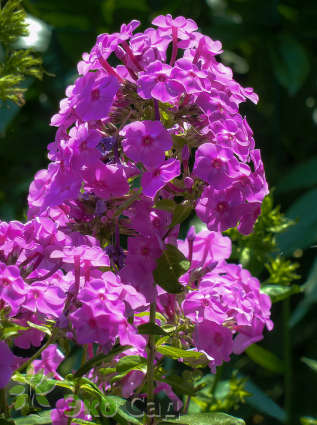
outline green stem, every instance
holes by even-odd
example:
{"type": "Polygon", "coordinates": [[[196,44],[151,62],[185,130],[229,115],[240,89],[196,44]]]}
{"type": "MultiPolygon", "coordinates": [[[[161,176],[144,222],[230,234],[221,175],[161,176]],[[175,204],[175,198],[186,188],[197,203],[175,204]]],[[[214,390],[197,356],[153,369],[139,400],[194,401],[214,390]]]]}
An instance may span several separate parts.
{"type": "Polygon", "coordinates": [[[183,410],[183,414],[187,414],[188,413],[189,403],[190,405],[191,396],[189,395],[187,395],[185,405],[183,410]]]}
{"type": "Polygon", "coordinates": [[[0,388],[0,413],[4,413],[5,417],[7,418],[11,417],[9,415],[9,410],[7,401],[7,397],[6,388],[2,388],[1,390],[0,388]]]}
{"type": "Polygon", "coordinates": [[[212,400],[216,399],[214,394],[218,383],[220,379],[222,374],[223,366],[219,366],[216,368],[216,372],[214,380],[212,384],[211,390],[212,400]]]}
{"type": "Polygon", "coordinates": [[[49,345],[53,343],[56,337],[56,333],[54,331],[51,336],[48,339],[46,343],[42,346],[40,348],[36,353],[25,362],[18,368],[17,368],[15,372],[21,372],[29,366],[34,360],[38,358],[41,354],[49,345]]]}
{"type": "MultiPolygon", "coordinates": [[[[152,409],[153,414],[154,390],[154,372],[155,350],[155,335],[149,335],[148,339],[147,350],[148,354],[147,363],[147,400],[148,406],[147,413],[150,414],[152,409]]],[[[155,324],[156,302],[152,302],[150,305],[150,312],[149,323],[155,324]]],[[[149,416],[148,421],[148,425],[154,425],[154,418],[149,416]]]]}
{"type": "Polygon", "coordinates": [[[119,217],[123,211],[127,209],[132,203],[138,199],[142,191],[142,188],[140,188],[132,194],[116,211],[114,215],[115,217],[119,217]]]}
{"type": "Polygon", "coordinates": [[[291,339],[289,323],[290,317],[290,299],[283,300],[283,355],[285,368],[284,375],[284,407],[286,414],[286,424],[291,424],[292,402],[292,367],[291,344],[291,339]]]}

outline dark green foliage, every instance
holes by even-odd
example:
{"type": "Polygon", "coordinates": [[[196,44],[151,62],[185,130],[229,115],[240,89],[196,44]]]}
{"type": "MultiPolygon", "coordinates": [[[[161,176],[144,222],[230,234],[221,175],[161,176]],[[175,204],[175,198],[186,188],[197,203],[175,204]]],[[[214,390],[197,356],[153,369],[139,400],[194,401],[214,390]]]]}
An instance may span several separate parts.
{"type": "Polygon", "coordinates": [[[43,71],[41,66],[42,62],[41,58],[37,57],[29,50],[15,50],[13,43],[17,41],[18,37],[24,36],[28,35],[27,23],[25,21],[26,15],[25,11],[21,8],[21,0],[10,0],[2,7],[0,6],[0,102],[12,101],[19,105],[24,104],[24,93],[26,89],[20,86],[24,79],[29,76],[41,79],[43,75],[43,71]]]}

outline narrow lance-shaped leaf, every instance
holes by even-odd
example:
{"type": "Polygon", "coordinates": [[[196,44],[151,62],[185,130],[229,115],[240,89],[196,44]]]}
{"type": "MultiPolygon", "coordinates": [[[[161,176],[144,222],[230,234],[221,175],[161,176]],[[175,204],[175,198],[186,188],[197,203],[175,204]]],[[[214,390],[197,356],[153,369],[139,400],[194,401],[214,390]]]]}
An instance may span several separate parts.
{"type": "Polygon", "coordinates": [[[246,349],[246,353],[253,361],[269,371],[280,374],[283,374],[284,368],[283,362],[276,355],[260,346],[256,344],[253,344],[246,349]]]}
{"type": "Polygon", "coordinates": [[[165,421],[159,422],[159,425],[179,424],[190,425],[245,425],[245,423],[242,419],[234,417],[225,413],[219,412],[209,412],[207,413],[202,413],[183,415],[176,419],[165,421]]]}
{"type": "Polygon", "coordinates": [[[96,356],[88,361],[81,367],[78,370],[75,374],[75,378],[81,377],[82,376],[89,371],[95,366],[100,363],[103,362],[111,361],[112,358],[116,355],[130,348],[130,346],[117,346],[112,349],[108,354],[101,353],[96,356]]]}
{"type": "Polygon", "coordinates": [[[299,293],[302,291],[301,287],[298,285],[294,285],[288,286],[268,284],[269,285],[266,285],[262,286],[261,291],[265,293],[270,296],[272,303],[274,303],[289,298],[291,295],[299,293]]]}

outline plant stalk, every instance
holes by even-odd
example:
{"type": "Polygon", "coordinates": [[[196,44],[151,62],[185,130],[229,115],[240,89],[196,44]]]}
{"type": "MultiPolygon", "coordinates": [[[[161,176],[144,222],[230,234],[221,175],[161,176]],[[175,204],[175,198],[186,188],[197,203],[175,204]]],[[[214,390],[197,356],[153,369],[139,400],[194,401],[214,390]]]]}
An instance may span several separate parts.
{"type": "Polygon", "coordinates": [[[6,388],[2,388],[1,390],[0,388],[0,413],[4,413],[5,417],[5,418],[9,418],[9,409],[7,401],[7,397],[6,388]]]}
{"type": "Polygon", "coordinates": [[[34,360],[38,358],[41,354],[49,345],[53,343],[56,337],[55,332],[53,332],[51,336],[48,339],[46,343],[42,346],[40,348],[36,353],[25,362],[18,368],[17,368],[15,372],[21,372],[29,366],[34,360]]]}
{"type": "MultiPolygon", "coordinates": [[[[147,364],[147,405],[148,425],[153,425],[154,423],[153,411],[154,401],[154,372],[155,350],[155,335],[149,335],[147,349],[148,353],[147,364]]],[[[155,324],[156,304],[155,301],[150,304],[150,312],[149,323],[155,324]]]]}

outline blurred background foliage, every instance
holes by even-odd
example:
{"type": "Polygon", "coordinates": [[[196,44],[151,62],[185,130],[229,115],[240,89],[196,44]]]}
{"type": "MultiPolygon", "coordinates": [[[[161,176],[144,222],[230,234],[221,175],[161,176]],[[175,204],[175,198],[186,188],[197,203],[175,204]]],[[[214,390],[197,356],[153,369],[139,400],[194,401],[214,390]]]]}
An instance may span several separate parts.
{"type": "MultiPolygon", "coordinates": [[[[166,0],[54,0],[24,0],[22,4],[27,14],[29,35],[19,38],[12,47],[31,50],[42,57],[46,73],[41,80],[35,80],[36,74],[26,76],[21,87],[27,90],[24,95],[27,103],[21,108],[7,100],[1,100],[0,107],[0,217],[7,220],[25,218],[26,198],[29,184],[37,170],[47,166],[46,147],[54,137],[55,129],[49,126],[50,117],[58,110],[58,103],[64,96],[66,86],[72,83],[76,75],[76,65],[84,51],[89,51],[99,33],[118,31],[121,23],[136,19],[141,20],[143,29],[148,26],[155,15],[168,13],[190,17],[196,20],[202,32],[223,42],[224,51],[220,59],[234,69],[236,79],[245,86],[252,86],[260,96],[260,105],[241,105],[254,132],[257,145],[261,149],[270,186],[275,188],[274,195],[275,202],[296,224],[290,227],[269,205],[270,233],[274,235],[274,226],[289,228],[274,240],[266,278],[268,284],[288,285],[300,274],[303,294],[294,295],[288,305],[278,302],[273,309],[276,331],[267,336],[262,346],[274,353],[273,368],[258,367],[254,359],[267,358],[265,352],[251,352],[246,356],[235,360],[235,367],[250,377],[245,389],[256,395],[236,413],[248,419],[247,424],[271,424],[285,422],[285,412],[280,406],[291,403],[287,408],[293,412],[289,423],[298,424],[301,416],[317,416],[316,390],[317,382],[316,364],[312,363],[317,357],[317,322],[316,317],[317,287],[317,263],[316,256],[317,232],[317,148],[316,138],[317,122],[317,57],[316,53],[317,31],[317,0],[166,0]],[[291,376],[284,376],[279,367],[279,357],[291,367],[291,376]],[[284,352],[285,344],[292,344],[292,359],[284,352]],[[301,264],[295,271],[293,257],[301,264]],[[290,333],[284,319],[289,317],[290,333]]],[[[234,252],[235,256],[253,267],[261,262],[261,253],[254,251],[255,238],[241,240],[233,231],[232,236],[240,245],[240,252],[234,252]]],[[[0,64],[4,63],[6,48],[3,39],[0,43],[0,64]]],[[[241,377],[227,383],[227,388],[238,388],[241,377]]],[[[266,241],[260,224],[257,239],[266,241]]],[[[302,419],[302,423],[314,423],[306,419],[302,419]]]]}

